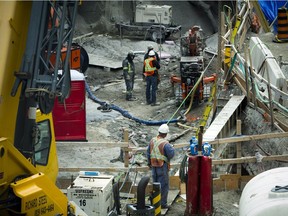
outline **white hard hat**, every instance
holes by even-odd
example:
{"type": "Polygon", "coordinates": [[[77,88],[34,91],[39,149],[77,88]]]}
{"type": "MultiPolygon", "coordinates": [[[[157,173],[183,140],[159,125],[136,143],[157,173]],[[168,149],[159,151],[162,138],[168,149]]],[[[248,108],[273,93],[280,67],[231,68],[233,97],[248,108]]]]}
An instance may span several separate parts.
{"type": "Polygon", "coordinates": [[[151,56],[155,56],[155,52],[152,50],[150,51],[149,51],[148,55],[151,56]]]}
{"type": "Polygon", "coordinates": [[[169,132],[169,128],[167,124],[163,124],[159,127],[158,132],[165,134],[167,134],[169,132]]]}

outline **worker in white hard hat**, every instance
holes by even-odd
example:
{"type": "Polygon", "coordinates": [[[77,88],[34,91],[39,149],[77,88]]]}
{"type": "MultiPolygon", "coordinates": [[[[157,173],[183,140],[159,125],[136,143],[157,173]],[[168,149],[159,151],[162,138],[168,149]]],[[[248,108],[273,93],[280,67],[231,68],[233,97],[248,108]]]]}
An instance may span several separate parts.
{"type": "MultiPolygon", "coordinates": [[[[149,57],[149,53],[152,49],[155,53],[155,57],[159,64],[160,66],[160,58],[157,52],[155,52],[153,45],[150,44],[149,46],[148,44],[147,51],[144,56],[144,61],[149,57]]],[[[157,85],[160,83],[160,77],[158,72],[157,85]]],[[[145,71],[143,71],[143,80],[144,82],[146,78],[144,74],[145,71]]]]}
{"type": "Polygon", "coordinates": [[[160,104],[156,102],[157,80],[158,78],[158,70],[160,69],[160,65],[158,61],[156,60],[155,53],[153,50],[151,50],[148,55],[150,56],[146,59],[145,59],[143,68],[144,74],[146,78],[146,104],[148,105],[155,106],[160,104]]]}
{"type": "Polygon", "coordinates": [[[135,66],[133,60],[135,56],[133,51],[129,51],[126,58],[124,59],[122,63],[123,71],[123,76],[125,81],[126,87],[126,99],[127,101],[131,101],[136,100],[136,98],[131,96],[133,95],[132,94],[134,86],[135,70],[135,66]]]}
{"type": "Polygon", "coordinates": [[[161,207],[164,208],[168,208],[167,200],[168,196],[169,188],[169,177],[170,161],[174,156],[175,152],[173,146],[165,139],[167,135],[169,132],[169,128],[167,124],[163,124],[159,127],[158,131],[159,135],[153,138],[152,138],[148,146],[147,151],[147,155],[148,165],[152,170],[152,174],[153,182],[159,182],[161,185],[161,207]]]}
{"type": "Polygon", "coordinates": [[[152,50],[156,53],[155,54],[156,59],[160,65],[160,59],[158,53],[154,51],[154,49],[153,45],[150,44],[149,46],[148,44],[147,51],[144,56],[144,62],[145,60],[146,59],[150,56],[148,55],[151,50],[152,50]]]}

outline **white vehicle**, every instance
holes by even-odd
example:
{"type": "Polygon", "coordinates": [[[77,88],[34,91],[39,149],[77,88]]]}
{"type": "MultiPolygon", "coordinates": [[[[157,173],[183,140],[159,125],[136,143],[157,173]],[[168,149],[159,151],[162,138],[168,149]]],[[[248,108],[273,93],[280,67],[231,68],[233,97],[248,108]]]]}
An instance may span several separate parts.
{"type": "Polygon", "coordinates": [[[181,29],[181,25],[174,25],[172,21],[172,6],[164,5],[160,6],[158,5],[154,5],[140,4],[136,6],[134,22],[126,23],[120,22],[122,23],[115,23],[121,36],[124,32],[127,33],[131,32],[134,35],[144,35],[144,39],[150,39],[154,41],[167,39],[171,34],[178,33],[181,29]]]}

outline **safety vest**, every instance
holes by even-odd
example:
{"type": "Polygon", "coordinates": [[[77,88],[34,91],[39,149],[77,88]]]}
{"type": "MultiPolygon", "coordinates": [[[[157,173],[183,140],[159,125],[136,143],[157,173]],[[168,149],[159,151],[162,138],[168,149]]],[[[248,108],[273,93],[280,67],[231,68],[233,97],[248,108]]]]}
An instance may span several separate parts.
{"type": "Polygon", "coordinates": [[[127,70],[128,73],[133,73],[133,67],[131,67],[131,62],[130,64],[128,60],[127,62],[127,66],[123,67],[123,70],[127,70]]]}
{"type": "Polygon", "coordinates": [[[144,64],[145,70],[144,75],[147,76],[152,76],[157,68],[153,66],[153,60],[155,60],[155,58],[154,57],[150,57],[146,59],[145,58],[144,64]]]}
{"type": "Polygon", "coordinates": [[[150,143],[150,158],[152,167],[162,167],[164,163],[164,162],[168,162],[168,160],[166,156],[164,154],[164,147],[168,142],[168,141],[162,138],[156,137],[152,139],[150,143]]]}

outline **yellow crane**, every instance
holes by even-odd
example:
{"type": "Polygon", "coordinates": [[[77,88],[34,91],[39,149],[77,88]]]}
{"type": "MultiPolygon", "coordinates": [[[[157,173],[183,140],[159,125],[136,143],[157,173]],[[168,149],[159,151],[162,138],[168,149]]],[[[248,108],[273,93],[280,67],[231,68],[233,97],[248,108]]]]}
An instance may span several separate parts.
{"type": "Polygon", "coordinates": [[[0,68],[0,198],[0,215],[31,215],[35,216],[42,215],[77,215],[77,207],[68,201],[67,197],[56,187],[55,183],[58,172],[58,163],[54,133],[53,123],[51,115],[55,98],[63,100],[69,95],[70,83],[69,58],[78,3],[77,1],[0,1],[0,30],[1,36],[0,45],[1,49],[0,68]],[[67,47],[66,58],[61,57],[61,49],[63,45],[67,47]],[[50,60],[52,55],[56,56],[51,64],[50,60]],[[60,68],[63,73],[58,73],[60,68]]]}

